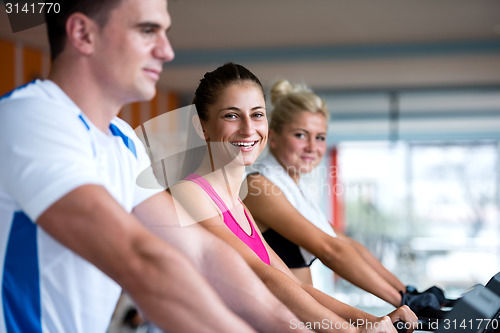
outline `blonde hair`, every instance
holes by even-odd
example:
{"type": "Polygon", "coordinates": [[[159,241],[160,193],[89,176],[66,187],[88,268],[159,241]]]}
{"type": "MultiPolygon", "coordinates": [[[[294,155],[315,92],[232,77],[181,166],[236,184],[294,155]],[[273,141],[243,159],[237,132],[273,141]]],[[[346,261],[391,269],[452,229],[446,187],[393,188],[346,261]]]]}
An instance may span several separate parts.
{"type": "Polygon", "coordinates": [[[305,85],[298,84],[293,85],[287,80],[280,80],[274,84],[270,91],[271,97],[271,102],[274,108],[271,113],[269,128],[279,134],[280,134],[283,126],[293,121],[294,117],[301,112],[305,112],[318,113],[323,115],[328,123],[329,117],[329,113],[326,107],[326,102],[305,85]]]}

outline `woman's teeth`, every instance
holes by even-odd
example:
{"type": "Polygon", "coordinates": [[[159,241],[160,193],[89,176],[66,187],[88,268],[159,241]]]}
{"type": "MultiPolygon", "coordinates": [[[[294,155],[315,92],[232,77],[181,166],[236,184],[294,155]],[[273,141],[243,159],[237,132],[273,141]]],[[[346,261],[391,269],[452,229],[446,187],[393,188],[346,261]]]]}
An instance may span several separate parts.
{"type": "Polygon", "coordinates": [[[231,144],[235,146],[244,147],[251,147],[255,145],[256,141],[252,142],[232,142],[231,144]]]}

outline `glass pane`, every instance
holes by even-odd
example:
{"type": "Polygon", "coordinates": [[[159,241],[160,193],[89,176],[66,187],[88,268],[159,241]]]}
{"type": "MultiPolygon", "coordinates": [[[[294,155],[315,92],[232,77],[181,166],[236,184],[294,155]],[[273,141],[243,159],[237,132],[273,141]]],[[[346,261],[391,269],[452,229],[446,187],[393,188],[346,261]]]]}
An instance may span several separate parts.
{"type": "MultiPolygon", "coordinates": [[[[374,141],[368,142],[344,142],[338,145],[339,153],[339,175],[343,186],[346,224],[345,233],[363,244],[391,271],[405,284],[414,284],[422,290],[434,284],[443,287],[451,297],[456,297],[477,283],[484,284],[500,270],[500,251],[499,174],[500,170],[499,157],[500,146],[497,141],[453,142],[431,142],[421,143],[374,141]]],[[[334,284],[334,295],[343,301],[376,314],[381,314],[390,308],[387,304],[338,278],[334,284]]]]}

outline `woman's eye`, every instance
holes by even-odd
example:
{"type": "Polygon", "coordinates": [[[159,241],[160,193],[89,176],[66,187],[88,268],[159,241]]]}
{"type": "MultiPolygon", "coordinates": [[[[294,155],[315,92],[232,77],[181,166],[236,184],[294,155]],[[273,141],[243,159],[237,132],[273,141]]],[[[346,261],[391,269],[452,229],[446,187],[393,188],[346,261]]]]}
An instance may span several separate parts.
{"type": "Polygon", "coordinates": [[[237,116],[234,114],[227,114],[223,116],[225,117],[223,118],[231,119],[235,119],[237,116]]]}
{"type": "Polygon", "coordinates": [[[260,112],[258,113],[253,114],[253,117],[258,118],[266,117],[265,116],[265,114],[260,112]]]}
{"type": "Polygon", "coordinates": [[[326,137],[322,136],[320,136],[316,138],[318,141],[322,142],[326,141],[326,137]]]}
{"type": "Polygon", "coordinates": [[[304,138],[305,136],[305,134],[303,133],[295,133],[294,136],[298,138],[304,138]]]}

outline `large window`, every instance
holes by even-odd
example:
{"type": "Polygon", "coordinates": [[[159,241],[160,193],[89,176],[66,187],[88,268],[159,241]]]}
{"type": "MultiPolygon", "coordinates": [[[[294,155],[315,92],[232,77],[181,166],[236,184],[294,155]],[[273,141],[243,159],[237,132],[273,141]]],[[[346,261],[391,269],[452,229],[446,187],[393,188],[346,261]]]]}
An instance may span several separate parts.
{"type": "MultiPolygon", "coordinates": [[[[500,269],[500,88],[454,89],[367,92],[341,92],[324,95],[332,114],[328,142],[338,150],[339,174],[343,190],[346,233],[364,244],[392,271],[406,284],[413,284],[421,288],[436,284],[442,286],[451,296],[457,296],[476,283],[484,283],[500,269]]],[[[348,303],[376,313],[382,313],[389,308],[385,303],[340,279],[336,279],[327,290],[348,303]]],[[[326,269],[316,267],[317,274],[331,281],[331,276],[326,269]]],[[[324,211],[331,211],[327,201],[324,211]]]]}
{"type": "MultiPolygon", "coordinates": [[[[375,142],[345,142],[338,145],[340,178],[344,191],[343,195],[346,224],[346,234],[364,244],[392,271],[406,284],[413,284],[422,288],[435,284],[440,285],[455,297],[477,283],[486,283],[488,279],[500,270],[500,241],[499,176],[500,144],[495,141],[455,142],[398,142],[379,141],[375,142]]],[[[330,291],[348,303],[365,308],[381,307],[385,309],[384,303],[339,279],[330,291]]]]}

